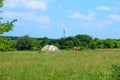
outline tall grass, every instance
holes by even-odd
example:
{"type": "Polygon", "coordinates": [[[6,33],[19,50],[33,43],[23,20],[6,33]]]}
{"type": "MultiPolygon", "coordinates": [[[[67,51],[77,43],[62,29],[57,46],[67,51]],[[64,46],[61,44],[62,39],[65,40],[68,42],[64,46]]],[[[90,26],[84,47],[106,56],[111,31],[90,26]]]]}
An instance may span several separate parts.
{"type": "Polygon", "coordinates": [[[75,51],[69,50],[71,51],[63,51],[55,53],[44,52],[32,51],[24,51],[6,52],[0,52],[0,80],[112,80],[110,76],[109,69],[112,64],[120,64],[120,49],[102,49],[100,50],[91,50],[75,51]]]}

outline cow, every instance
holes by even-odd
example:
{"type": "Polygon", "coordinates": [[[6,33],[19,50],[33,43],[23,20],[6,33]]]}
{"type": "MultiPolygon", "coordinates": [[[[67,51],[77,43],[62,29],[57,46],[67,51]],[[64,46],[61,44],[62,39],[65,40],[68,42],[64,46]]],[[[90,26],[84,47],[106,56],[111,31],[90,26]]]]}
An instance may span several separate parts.
{"type": "Polygon", "coordinates": [[[83,49],[79,47],[74,47],[74,48],[75,51],[79,51],[83,49]]]}

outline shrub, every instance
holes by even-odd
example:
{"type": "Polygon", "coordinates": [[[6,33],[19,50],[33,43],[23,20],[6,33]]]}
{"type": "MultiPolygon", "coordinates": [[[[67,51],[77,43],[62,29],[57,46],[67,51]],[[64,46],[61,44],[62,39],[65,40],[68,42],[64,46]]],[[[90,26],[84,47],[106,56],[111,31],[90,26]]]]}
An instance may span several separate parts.
{"type": "Polygon", "coordinates": [[[0,51],[10,51],[11,50],[11,46],[12,44],[10,39],[8,38],[4,39],[0,37],[0,51]]]}
{"type": "Polygon", "coordinates": [[[113,79],[114,80],[120,80],[120,65],[112,65],[111,70],[111,76],[113,79]]]}
{"type": "Polygon", "coordinates": [[[22,37],[17,40],[16,45],[17,50],[30,50],[32,47],[32,41],[30,37],[26,35],[22,37]]]}

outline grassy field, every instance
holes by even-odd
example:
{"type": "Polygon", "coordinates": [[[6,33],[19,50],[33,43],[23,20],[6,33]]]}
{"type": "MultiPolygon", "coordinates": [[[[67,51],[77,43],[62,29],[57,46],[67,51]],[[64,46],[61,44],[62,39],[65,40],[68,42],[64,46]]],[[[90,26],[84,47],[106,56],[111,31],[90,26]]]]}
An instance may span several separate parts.
{"type": "Polygon", "coordinates": [[[55,53],[42,52],[34,51],[24,51],[6,52],[0,52],[0,80],[110,80],[110,72],[109,70],[111,65],[114,64],[120,64],[120,49],[103,49],[99,50],[92,50],[74,51],[62,51],[55,53]]]}

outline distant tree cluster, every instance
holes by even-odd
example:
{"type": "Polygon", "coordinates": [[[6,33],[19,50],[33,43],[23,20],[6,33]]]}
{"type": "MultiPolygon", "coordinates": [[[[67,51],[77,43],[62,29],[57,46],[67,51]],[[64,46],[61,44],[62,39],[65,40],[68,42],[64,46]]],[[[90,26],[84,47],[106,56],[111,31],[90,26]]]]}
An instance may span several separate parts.
{"type": "Polygon", "coordinates": [[[73,49],[75,47],[79,47],[83,49],[98,49],[113,48],[120,48],[120,39],[112,39],[110,38],[106,39],[92,38],[91,36],[84,34],[79,34],[77,35],[73,37],[71,37],[73,36],[64,38],[56,39],[50,39],[46,37],[40,38],[32,38],[27,35],[23,36],[24,37],[20,37],[16,38],[15,36],[15,40],[13,37],[9,37],[8,40],[6,37],[0,38],[0,41],[2,38],[3,42],[0,42],[5,44],[3,45],[4,44],[0,44],[1,45],[3,46],[0,50],[3,49],[4,51],[13,50],[39,50],[46,45],[54,45],[58,47],[60,49],[66,50],[73,49]],[[8,46],[5,46],[6,45],[8,46]]]}

